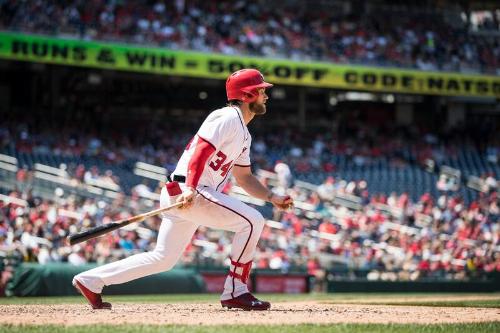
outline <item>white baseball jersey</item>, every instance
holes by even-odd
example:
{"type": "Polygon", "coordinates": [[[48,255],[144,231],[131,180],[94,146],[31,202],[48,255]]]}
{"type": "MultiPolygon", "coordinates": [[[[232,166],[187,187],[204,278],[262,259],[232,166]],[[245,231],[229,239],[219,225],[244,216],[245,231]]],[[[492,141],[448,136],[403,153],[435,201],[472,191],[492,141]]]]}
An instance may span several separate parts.
{"type": "Polygon", "coordinates": [[[200,178],[198,184],[209,187],[217,191],[221,191],[229,178],[234,165],[241,166],[251,166],[250,157],[249,153],[251,144],[251,136],[243,120],[243,117],[239,108],[234,106],[229,106],[213,111],[204,121],[197,133],[189,143],[179,161],[173,175],[188,176],[188,164],[194,153],[199,140],[203,140],[207,142],[215,149],[215,153],[207,160],[200,178]]]}

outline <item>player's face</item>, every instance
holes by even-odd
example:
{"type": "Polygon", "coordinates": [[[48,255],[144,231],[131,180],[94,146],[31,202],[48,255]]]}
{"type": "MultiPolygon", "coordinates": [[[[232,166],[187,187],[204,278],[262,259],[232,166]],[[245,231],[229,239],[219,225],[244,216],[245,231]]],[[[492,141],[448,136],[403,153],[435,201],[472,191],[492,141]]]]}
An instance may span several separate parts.
{"type": "Polygon", "coordinates": [[[262,88],[258,90],[258,97],[256,101],[249,104],[250,111],[254,113],[256,115],[262,115],[266,113],[266,102],[268,98],[264,88],[262,88]]]}

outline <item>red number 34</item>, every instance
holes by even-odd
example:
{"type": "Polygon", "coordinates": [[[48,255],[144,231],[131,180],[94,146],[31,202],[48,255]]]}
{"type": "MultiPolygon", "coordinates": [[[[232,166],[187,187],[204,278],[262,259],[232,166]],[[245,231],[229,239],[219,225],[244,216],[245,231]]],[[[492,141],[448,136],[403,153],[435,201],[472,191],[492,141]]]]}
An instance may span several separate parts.
{"type": "Polygon", "coordinates": [[[218,151],[216,155],[218,158],[215,160],[211,161],[209,165],[214,171],[218,171],[220,169],[222,170],[221,177],[225,177],[230,168],[232,161],[229,162],[225,164],[223,164],[227,158],[227,157],[222,151],[218,151]]]}

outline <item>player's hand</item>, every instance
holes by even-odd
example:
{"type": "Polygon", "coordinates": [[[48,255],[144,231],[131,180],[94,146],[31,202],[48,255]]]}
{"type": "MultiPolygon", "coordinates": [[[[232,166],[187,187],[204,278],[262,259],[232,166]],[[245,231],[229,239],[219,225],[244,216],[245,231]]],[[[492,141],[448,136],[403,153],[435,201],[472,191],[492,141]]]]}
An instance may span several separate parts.
{"type": "Polygon", "coordinates": [[[184,202],[184,204],[180,206],[179,205],[179,209],[187,209],[191,207],[193,203],[194,198],[197,193],[196,189],[189,187],[187,187],[177,199],[176,201],[179,202],[184,202]]]}
{"type": "Polygon", "coordinates": [[[293,208],[293,200],[289,195],[283,196],[273,194],[270,199],[270,202],[277,208],[281,210],[288,210],[292,208],[293,208]]]}

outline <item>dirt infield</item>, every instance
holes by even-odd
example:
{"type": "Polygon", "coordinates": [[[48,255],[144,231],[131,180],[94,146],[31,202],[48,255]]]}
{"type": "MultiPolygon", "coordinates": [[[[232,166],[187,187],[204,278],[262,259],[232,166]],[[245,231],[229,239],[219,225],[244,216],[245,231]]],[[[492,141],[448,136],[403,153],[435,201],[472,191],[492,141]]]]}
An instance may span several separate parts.
{"type": "Polygon", "coordinates": [[[85,304],[39,305],[0,305],[0,324],[30,324],[39,325],[52,324],[69,325],[106,324],[182,324],[187,325],[256,324],[292,324],[315,323],[319,324],[338,323],[417,323],[421,324],[486,322],[500,320],[500,309],[494,308],[402,306],[349,304],[327,304],[315,301],[305,302],[282,302],[274,303],[271,311],[257,312],[251,312],[222,309],[219,304],[205,303],[175,303],[171,304],[153,303],[143,304],[121,303],[113,304],[113,310],[92,310],[85,304]]]}
{"type": "Polygon", "coordinates": [[[359,300],[362,299],[357,295],[351,299],[347,298],[341,299],[335,302],[337,303],[376,304],[388,304],[397,303],[401,304],[410,303],[433,302],[458,302],[477,301],[500,300],[500,295],[441,295],[437,296],[429,295],[407,295],[401,294],[396,297],[392,296],[376,296],[370,295],[363,301],[359,300]]]}

